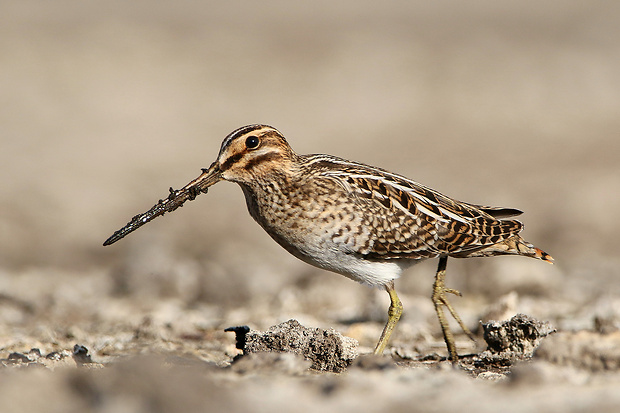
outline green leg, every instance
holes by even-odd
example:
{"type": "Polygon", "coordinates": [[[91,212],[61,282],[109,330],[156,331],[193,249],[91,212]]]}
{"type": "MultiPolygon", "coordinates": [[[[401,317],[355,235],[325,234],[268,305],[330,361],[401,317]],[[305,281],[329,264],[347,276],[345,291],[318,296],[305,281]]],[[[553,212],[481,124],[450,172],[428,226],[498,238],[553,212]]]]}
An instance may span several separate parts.
{"type": "Polygon", "coordinates": [[[393,281],[385,286],[386,290],[390,296],[391,302],[388,312],[388,320],[384,328],[378,343],[375,349],[374,354],[382,355],[391,335],[403,312],[403,307],[401,302],[396,293],[394,286],[394,282],[393,281]]]}
{"type": "Polygon", "coordinates": [[[442,306],[446,306],[452,316],[467,335],[474,341],[473,335],[469,329],[464,325],[461,319],[449,302],[445,294],[449,293],[461,296],[460,292],[453,289],[449,289],[445,287],[445,281],[447,261],[447,255],[440,258],[433,288],[432,298],[446,344],[448,349],[450,359],[454,365],[458,362],[458,356],[455,343],[454,338],[443,310],[442,306]]]}

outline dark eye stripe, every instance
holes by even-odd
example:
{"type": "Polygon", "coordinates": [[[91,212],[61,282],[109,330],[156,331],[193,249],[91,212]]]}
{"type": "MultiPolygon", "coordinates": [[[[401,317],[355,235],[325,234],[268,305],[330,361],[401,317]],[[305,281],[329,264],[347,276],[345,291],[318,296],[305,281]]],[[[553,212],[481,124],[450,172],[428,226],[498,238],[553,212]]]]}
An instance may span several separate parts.
{"type": "Polygon", "coordinates": [[[244,153],[238,153],[231,156],[222,164],[220,168],[223,170],[230,168],[230,166],[237,162],[243,157],[244,153]]]}

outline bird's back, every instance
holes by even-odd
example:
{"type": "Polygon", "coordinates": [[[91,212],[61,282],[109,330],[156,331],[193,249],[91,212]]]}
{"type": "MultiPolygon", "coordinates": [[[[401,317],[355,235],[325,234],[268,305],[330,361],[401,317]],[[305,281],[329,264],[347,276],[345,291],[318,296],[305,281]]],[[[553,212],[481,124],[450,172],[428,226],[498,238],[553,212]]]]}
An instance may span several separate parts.
{"type": "Polygon", "coordinates": [[[401,259],[415,260],[445,255],[456,257],[467,257],[515,254],[550,260],[550,256],[523,240],[519,234],[523,227],[521,222],[508,218],[522,213],[515,209],[483,206],[460,202],[402,176],[379,168],[327,155],[310,155],[301,157],[301,176],[305,177],[305,188],[322,187],[331,194],[331,209],[340,212],[333,215],[332,220],[351,223],[348,215],[354,216],[358,222],[367,231],[358,231],[356,253],[368,259],[380,260],[401,259]]]}

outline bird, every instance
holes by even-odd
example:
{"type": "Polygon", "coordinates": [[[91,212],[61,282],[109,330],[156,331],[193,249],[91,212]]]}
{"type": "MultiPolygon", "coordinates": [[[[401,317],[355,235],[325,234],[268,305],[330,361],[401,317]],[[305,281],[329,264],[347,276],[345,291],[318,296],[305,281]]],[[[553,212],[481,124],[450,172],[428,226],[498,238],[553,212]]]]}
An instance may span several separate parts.
{"type": "Polygon", "coordinates": [[[453,335],[444,312],[444,306],[467,335],[474,338],[447,298],[447,294],[462,295],[458,291],[445,286],[447,258],[487,257],[501,255],[520,255],[553,263],[553,257],[521,238],[523,223],[512,218],[523,212],[517,209],[479,205],[458,201],[401,175],[376,167],[325,154],[300,155],[294,152],[282,133],[273,127],[262,124],[251,124],[234,130],[223,140],[216,160],[197,177],[179,190],[170,189],[167,197],[158,201],[149,211],[137,215],[104,242],[104,246],[112,244],[164,213],[173,211],[202,194],[219,181],[228,181],[238,184],[242,189],[250,215],[277,243],[294,256],[313,266],[343,275],[357,282],[384,289],[391,297],[387,320],[375,349],[374,354],[383,354],[404,309],[395,289],[395,281],[405,269],[423,260],[439,258],[431,297],[447,348],[449,361],[458,364],[458,355],[453,335]]]}

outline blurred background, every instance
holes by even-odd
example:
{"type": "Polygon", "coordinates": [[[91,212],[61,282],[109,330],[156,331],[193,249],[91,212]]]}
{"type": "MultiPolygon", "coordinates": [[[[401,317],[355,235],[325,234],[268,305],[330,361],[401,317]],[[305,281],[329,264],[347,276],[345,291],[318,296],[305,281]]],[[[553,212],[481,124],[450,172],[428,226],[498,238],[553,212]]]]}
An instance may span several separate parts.
{"type": "MultiPolygon", "coordinates": [[[[518,257],[450,261],[448,283],[466,294],[455,305],[464,309],[464,318],[475,326],[485,306],[516,290],[523,298],[518,308],[571,329],[590,326],[592,312],[619,313],[620,276],[617,241],[620,204],[620,2],[612,1],[437,1],[318,1],[293,4],[287,1],[108,1],[104,2],[4,0],[0,12],[0,294],[4,348],[26,342],[32,333],[44,344],[62,328],[97,329],[106,320],[136,324],[170,301],[179,309],[163,318],[173,325],[189,320],[192,308],[205,326],[225,326],[239,322],[261,327],[293,317],[314,325],[331,326],[370,320],[377,324],[364,345],[372,345],[385,318],[388,296],[299,262],[274,243],[249,216],[241,191],[234,184],[221,183],[180,210],[160,218],[112,246],[103,248],[102,242],[134,216],[195,177],[216,158],[223,137],[241,125],[264,122],[278,128],[298,153],[327,153],[379,166],[402,174],[462,201],[523,209],[524,237],[555,257],[556,266],[518,257]],[[603,304],[587,304],[600,295],[613,298],[603,304]],[[25,329],[43,323],[44,334],[25,329]]],[[[410,269],[397,286],[406,303],[400,342],[425,325],[435,335],[438,331],[429,297],[435,263],[429,262],[410,269]]]]}

